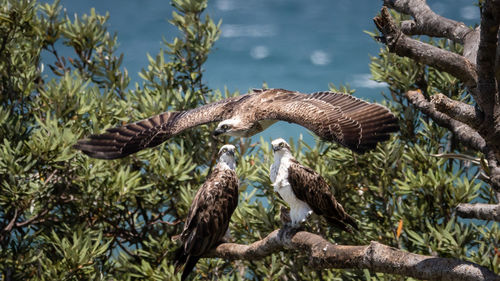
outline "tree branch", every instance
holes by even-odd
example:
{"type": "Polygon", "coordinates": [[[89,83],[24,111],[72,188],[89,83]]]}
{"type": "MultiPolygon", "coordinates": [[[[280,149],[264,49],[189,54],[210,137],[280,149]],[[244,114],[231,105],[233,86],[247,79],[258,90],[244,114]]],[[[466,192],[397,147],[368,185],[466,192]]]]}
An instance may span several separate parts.
{"type": "MultiPolygon", "coordinates": [[[[500,15],[500,1],[491,0],[485,2],[481,12],[481,26],[479,46],[477,58],[478,84],[479,93],[478,100],[478,104],[485,113],[487,118],[493,118],[493,111],[495,104],[495,96],[499,94],[496,88],[495,73],[495,61],[499,27],[500,15]]],[[[496,124],[495,127],[500,126],[500,124],[496,124]]],[[[496,120],[500,123],[500,119],[496,120]]]]}
{"type": "Polygon", "coordinates": [[[234,260],[239,259],[251,260],[260,259],[284,249],[303,251],[308,253],[310,257],[310,266],[315,269],[330,268],[345,268],[368,269],[374,272],[380,272],[403,275],[421,279],[438,280],[500,280],[500,277],[487,269],[476,264],[455,259],[434,257],[410,253],[372,241],[370,245],[354,246],[334,245],[318,235],[303,231],[299,231],[288,228],[273,231],[265,238],[249,245],[244,245],[232,243],[223,243],[210,252],[206,257],[217,257],[234,260]]]}
{"type": "Polygon", "coordinates": [[[486,152],[486,143],[484,139],[480,136],[478,132],[474,130],[469,126],[459,121],[455,120],[440,112],[435,109],[434,104],[426,100],[422,93],[419,91],[407,91],[406,96],[411,103],[421,111],[428,116],[435,122],[439,125],[448,129],[453,132],[458,139],[465,145],[475,149],[482,152],[486,152]]]}
{"type": "Polygon", "coordinates": [[[480,27],[476,27],[473,32],[470,32],[470,33],[466,35],[463,45],[464,49],[463,50],[463,56],[471,62],[474,63],[477,61],[477,54],[479,46],[480,31],[480,27]]]}
{"type": "Polygon", "coordinates": [[[46,209],[31,218],[25,221],[16,223],[16,227],[23,227],[26,225],[30,224],[34,224],[38,223],[36,221],[41,217],[45,216],[49,211],[50,210],[46,209]]]}
{"type": "Polygon", "coordinates": [[[470,88],[475,88],[477,84],[477,77],[475,65],[462,56],[440,48],[427,44],[404,35],[394,22],[387,8],[383,7],[381,11],[381,16],[378,16],[373,19],[379,31],[383,34],[383,38],[390,51],[400,56],[408,57],[414,60],[447,72],[461,80],[470,88]]]}
{"type": "Polygon", "coordinates": [[[411,15],[416,20],[409,20],[401,22],[401,28],[402,32],[408,35],[425,35],[435,37],[444,37],[459,43],[464,43],[468,34],[474,31],[463,23],[452,20],[438,15],[431,10],[424,0],[384,0],[384,5],[394,9],[398,12],[411,15]]]}
{"type": "Polygon", "coordinates": [[[454,119],[466,124],[475,129],[478,129],[484,120],[484,114],[479,110],[473,106],[468,104],[451,99],[444,95],[440,93],[431,97],[431,102],[435,107],[436,109],[454,119]]]}
{"type": "Polygon", "coordinates": [[[500,222],[500,204],[483,204],[485,203],[470,204],[462,203],[457,206],[456,211],[458,216],[465,218],[472,218],[486,220],[490,220],[500,222]]]}
{"type": "Polygon", "coordinates": [[[498,151],[494,151],[489,147],[488,146],[485,155],[486,153],[486,158],[488,162],[489,176],[490,184],[497,193],[500,192],[500,168],[498,164],[498,154],[497,156],[498,151]]]}

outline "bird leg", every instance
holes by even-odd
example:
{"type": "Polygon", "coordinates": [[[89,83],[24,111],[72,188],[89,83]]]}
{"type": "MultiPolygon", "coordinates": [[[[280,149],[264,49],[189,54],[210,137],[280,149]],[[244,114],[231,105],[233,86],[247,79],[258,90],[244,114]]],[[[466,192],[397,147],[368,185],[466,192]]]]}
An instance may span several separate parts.
{"type": "Polygon", "coordinates": [[[284,227],[290,226],[291,224],[290,211],[285,206],[281,206],[280,211],[280,219],[284,227]]]}

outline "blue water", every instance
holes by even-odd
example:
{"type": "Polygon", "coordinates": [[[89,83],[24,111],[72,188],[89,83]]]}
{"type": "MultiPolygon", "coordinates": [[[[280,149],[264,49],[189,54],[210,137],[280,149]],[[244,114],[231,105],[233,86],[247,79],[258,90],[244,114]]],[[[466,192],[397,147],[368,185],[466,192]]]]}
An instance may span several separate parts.
{"type": "MultiPolygon", "coordinates": [[[[382,97],[380,93],[385,90],[385,85],[370,80],[369,69],[369,55],[376,55],[382,46],[371,39],[363,30],[375,31],[372,19],[380,10],[383,1],[365,0],[361,1],[333,0],[218,0],[209,2],[207,11],[215,21],[222,19],[222,35],[205,66],[205,81],[211,88],[245,92],[251,88],[260,88],[265,81],[270,88],[282,88],[304,92],[328,90],[328,84],[332,82],[336,85],[348,84],[356,90],[356,96],[366,99],[381,101],[382,97]]],[[[171,17],[173,9],[167,0],[126,1],[122,0],[90,0],[86,1],[62,0],[61,4],[66,8],[69,15],[88,13],[93,6],[100,14],[110,11],[109,30],[118,34],[119,51],[125,54],[123,66],[128,70],[133,83],[140,82],[138,72],[147,65],[146,52],[155,55],[162,46],[162,38],[170,39],[179,33],[166,20],[171,17]]],[[[479,22],[479,9],[473,5],[476,1],[462,0],[447,0],[443,1],[428,1],[429,5],[440,15],[472,25],[479,22]]],[[[312,140],[308,132],[295,125],[285,125],[279,123],[263,133],[264,139],[293,136],[296,140],[299,134],[303,134],[306,140],[312,140]]]]}

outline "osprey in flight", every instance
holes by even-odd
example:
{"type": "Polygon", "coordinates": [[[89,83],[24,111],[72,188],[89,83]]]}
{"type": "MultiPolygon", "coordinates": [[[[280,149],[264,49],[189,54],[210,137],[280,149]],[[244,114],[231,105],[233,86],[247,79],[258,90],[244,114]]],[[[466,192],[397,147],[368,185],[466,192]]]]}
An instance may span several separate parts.
{"type": "Polygon", "coordinates": [[[290,217],[292,225],[296,226],[305,221],[309,215],[313,212],[324,217],[331,224],[345,231],[352,232],[347,225],[357,229],[356,221],[344,211],[343,207],[338,203],[333,195],[327,182],[316,172],[310,168],[302,165],[293,158],[289,144],[284,140],[280,138],[272,141],[272,148],[274,152],[274,162],[271,167],[270,172],[270,178],[273,185],[274,189],[290,207],[290,217]]]}
{"type": "Polygon", "coordinates": [[[236,166],[235,157],[235,147],[232,145],[225,145],[219,150],[218,163],[204,183],[197,192],[190,207],[188,215],[182,232],[179,237],[183,245],[175,252],[175,260],[176,272],[185,264],[181,280],[185,280],[196,264],[201,257],[220,242],[227,231],[231,216],[238,203],[238,191],[239,181],[235,171],[236,166]]]}
{"type": "Polygon", "coordinates": [[[255,90],[244,95],[228,98],[189,110],[165,112],[144,120],[118,127],[109,129],[103,134],[93,135],[86,139],[80,140],[73,146],[93,158],[110,159],[121,158],[146,148],[156,146],[187,129],[200,125],[215,122],[219,122],[214,134],[223,134],[239,137],[249,137],[262,131],[274,123],[280,120],[298,124],[307,128],[326,141],[334,141],[358,153],[362,153],[375,147],[377,143],[389,139],[390,133],[399,130],[396,118],[386,107],[361,100],[350,95],[330,92],[318,92],[311,94],[306,94],[280,89],[270,89],[266,90],[255,90]]]}

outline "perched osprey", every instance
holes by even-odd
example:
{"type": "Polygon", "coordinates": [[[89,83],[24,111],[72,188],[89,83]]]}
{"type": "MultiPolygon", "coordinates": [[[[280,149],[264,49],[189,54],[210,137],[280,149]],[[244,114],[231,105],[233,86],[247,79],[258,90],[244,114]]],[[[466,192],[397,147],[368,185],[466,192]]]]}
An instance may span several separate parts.
{"type": "Polygon", "coordinates": [[[290,217],[292,225],[296,226],[305,221],[309,215],[313,212],[324,217],[331,224],[345,231],[352,232],[347,226],[348,224],[357,230],[357,225],[354,219],[346,213],[341,205],[336,200],[332,193],[326,181],[316,172],[310,168],[302,165],[293,157],[288,143],[284,140],[280,138],[272,141],[272,148],[274,152],[274,162],[270,169],[270,178],[273,185],[274,189],[290,207],[290,217]]]}
{"type": "Polygon", "coordinates": [[[182,232],[179,237],[183,245],[175,252],[175,264],[177,273],[185,264],[181,280],[185,280],[196,264],[201,257],[220,242],[227,231],[231,216],[238,203],[238,191],[239,181],[235,171],[236,166],[235,157],[235,147],[232,145],[224,145],[220,150],[218,156],[218,163],[204,183],[197,192],[192,203],[182,232]]]}
{"type": "Polygon", "coordinates": [[[86,139],[80,140],[73,146],[93,158],[110,159],[121,158],[145,148],[156,146],[187,129],[200,125],[212,122],[220,122],[214,132],[215,135],[222,134],[239,137],[249,137],[264,130],[271,125],[279,120],[296,123],[307,128],[326,141],[335,141],[359,153],[363,153],[375,147],[377,143],[389,139],[390,133],[399,130],[396,117],[384,106],[367,102],[345,94],[329,92],[318,92],[311,94],[304,94],[281,89],[271,89],[267,90],[255,90],[243,95],[229,98],[212,103],[191,110],[165,112],[147,119],[115,128],[108,129],[104,134],[92,135],[86,139]]]}

